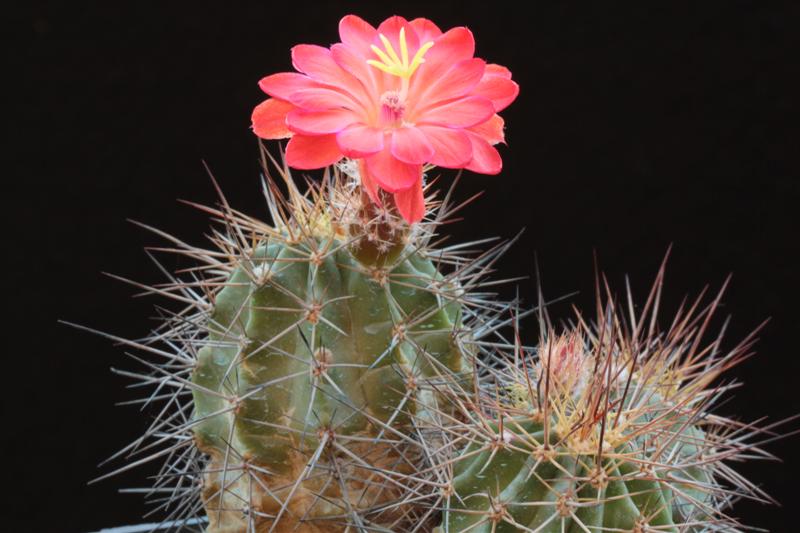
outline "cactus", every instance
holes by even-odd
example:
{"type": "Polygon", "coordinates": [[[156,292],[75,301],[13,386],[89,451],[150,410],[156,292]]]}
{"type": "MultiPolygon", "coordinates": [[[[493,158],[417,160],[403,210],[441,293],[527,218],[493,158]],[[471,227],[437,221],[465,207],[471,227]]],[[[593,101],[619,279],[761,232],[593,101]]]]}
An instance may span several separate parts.
{"type": "Polygon", "coordinates": [[[223,198],[219,209],[205,208],[225,230],[212,233],[215,250],[198,249],[154,229],[175,245],[161,249],[201,261],[184,280],[171,276],[170,284],[149,290],[190,305],[166,318],[164,325],[145,341],[118,341],[164,358],[161,365],[147,363],[154,375],[122,372],[159,388],[154,396],[166,404],[145,436],[125,450],[143,462],[169,455],[152,495],[170,494],[163,506],[189,519],[202,505],[210,533],[279,531],[322,532],[356,528],[408,531],[434,520],[436,508],[416,504],[437,495],[427,457],[430,438],[418,435],[423,421],[453,410],[434,385],[444,375],[447,383],[473,380],[475,355],[482,352],[481,339],[492,335],[501,326],[510,303],[484,300],[484,277],[509,243],[502,243],[477,256],[464,245],[436,249],[431,243],[437,227],[461,206],[429,201],[429,220],[411,227],[399,218],[390,203],[378,209],[338,166],[302,195],[286,167],[278,166],[283,186],[268,177],[263,188],[275,225],[268,225],[232,210],[223,198]]]}
{"type": "Polygon", "coordinates": [[[742,531],[727,510],[741,496],[767,502],[769,496],[731,469],[731,461],[770,457],[759,445],[774,438],[774,425],[762,428],[712,414],[713,405],[733,384],[722,384],[719,376],[749,355],[756,332],[725,353],[721,337],[702,343],[722,293],[707,305],[698,300],[679,312],[663,332],[657,322],[665,267],[637,317],[631,294],[624,314],[613,298],[598,302],[598,316],[592,324],[579,313],[573,325],[560,334],[551,324],[542,301],[531,311],[495,299],[485,278],[510,242],[476,254],[472,243],[437,249],[432,243],[438,229],[460,206],[428,200],[428,220],[410,227],[398,218],[391,204],[379,209],[356,187],[352,164],[343,164],[301,193],[285,166],[279,167],[286,193],[268,176],[263,190],[275,224],[269,225],[231,209],[223,197],[220,208],[204,208],[217,221],[212,250],[195,247],[154,229],[173,244],[158,250],[189,256],[201,264],[148,291],[180,301],[182,310],[165,314],[163,325],[141,342],[107,336],[150,355],[149,359],[134,356],[150,373],[119,372],[155,389],[143,402],[164,404],[146,434],[122,451],[137,463],[167,459],[149,495],[176,530],[190,530],[202,516],[205,533],[392,531],[477,532],[742,531]],[[518,319],[537,309],[542,335],[536,348],[525,347],[519,337],[518,319]]]}
{"type": "MultiPolygon", "coordinates": [[[[198,448],[211,458],[205,469],[203,496],[213,532],[246,530],[249,516],[261,517],[252,521],[256,530],[279,524],[283,531],[306,524],[300,531],[333,531],[349,520],[348,513],[364,514],[363,521],[390,522],[408,511],[395,503],[407,489],[404,478],[417,467],[419,451],[402,437],[421,408],[436,398],[424,398],[416,383],[433,374],[432,361],[456,376],[470,370],[461,331],[463,310],[458,279],[446,279],[437,269],[430,249],[408,246],[376,264],[364,249],[376,247],[369,225],[346,220],[347,213],[333,220],[320,203],[309,203],[292,188],[294,217],[275,228],[247,229],[253,244],[235,253],[230,275],[215,295],[205,326],[208,340],[198,352],[191,380],[195,409],[194,432],[198,448]]],[[[384,212],[382,224],[389,228],[392,216],[384,212]]],[[[323,191],[315,192],[318,201],[327,196],[323,191]]]]}
{"type": "Polygon", "coordinates": [[[536,350],[518,349],[493,365],[492,386],[479,397],[480,408],[466,411],[473,423],[460,422],[448,429],[454,444],[463,443],[456,455],[438,460],[449,465],[444,518],[437,533],[534,531],[542,533],[612,531],[634,532],[737,531],[738,523],[725,512],[735,497],[765,498],[764,493],[732,471],[727,463],[748,458],[770,458],[754,441],[765,431],[709,412],[728,385],[717,384],[719,376],[748,355],[756,332],[727,353],[721,353],[719,337],[704,346],[701,341],[719,301],[719,297],[702,309],[700,300],[674,318],[668,331],[659,331],[655,320],[663,278],[663,267],[642,313],[637,318],[630,295],[627,314],[617,313],[614,302],[598,303],[599,315],[591,326],[578,314],[575,325],[559,336],[545,319],[541,323],[542,338],[536,350]]]}

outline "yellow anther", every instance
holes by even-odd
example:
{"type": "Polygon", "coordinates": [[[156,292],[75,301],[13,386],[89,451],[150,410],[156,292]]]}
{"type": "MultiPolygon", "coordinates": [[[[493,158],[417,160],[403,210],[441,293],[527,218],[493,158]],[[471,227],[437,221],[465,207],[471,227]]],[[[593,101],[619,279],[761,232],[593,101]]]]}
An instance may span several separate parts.
{"type": "Polygon", "coordinates": [[[371,59],[366,61],[368,64],[377,68],[382,71],[405,79],[409,79],[420,65],[424,62],[424,54],[434,45],[433,41],[426,42],[420,47],[409,63],[409,53],[404,28],[401,28],[399,35],[400,54],[399,57],[388,38],[384,34],[379,34],[379,38],[384,46],[383,50],[374,44],[370,47],[380,60],[371,59]]]}
{"type": "Polygon", "coordinates": [[[434,41],[429,41],[421,46],[415,55],[409,67],[409,70],[411,74],[425,61],[424,58],[425,53],[434,45],[434,41]]]}
{"type": "MultiPolygon", "coordinates": [[[[391,43],[385,35],[379,33],[379,37],[384,46],[384,48],[393,62],[396,64],[402,65],[402,62],[396,53],[391,43]]],[[[405,40],[404,29],[401,29],[400,34],[400,40],[402,44],[405,40]]]]}
{"type": "Polygon", "coordinates": [[[402,65],[409,65],[408,56],[408,52],[407,41],[406,43],[404,28],[401,28],[400,33],[400,42],[399,42],[401,51],[402,65]]]}

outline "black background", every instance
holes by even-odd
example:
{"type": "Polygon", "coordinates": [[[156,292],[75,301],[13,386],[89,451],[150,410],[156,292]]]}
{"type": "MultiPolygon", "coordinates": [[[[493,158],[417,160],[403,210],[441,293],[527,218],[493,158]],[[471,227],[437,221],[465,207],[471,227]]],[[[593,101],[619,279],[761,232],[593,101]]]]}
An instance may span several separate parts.
{"type": "MultiPolygon", "coordinates": [[[[5,361],[2,452],[5,531],[82,532],[139,521],[144,508],[138,496],[116,494],[121,486],[144,486],[147,468],[89,487],[85,482],[103,472],[94,465],[141,432],[147,417],[134,408],[111,405],[133,395],[108,367],[135,368],[111,342],[56,324],[61,318],[127,337],[141,337],[152,325],[152,300],[130,298],[135,290],[99,274],[103,270],[146,282],[161,281],[141,249],[161,241],[125,221],[129,217],[155,226],[202,245],[206,219],[175,199],[212,203],[216,198],[200,162],[206,159],[233,205],[250,214],[266,216],[258,187],[257,143],[248,126],[251,109],[264,98],[255,84],[262,75],[291,69],[288,48],[297,43],[336,43],[338,18],[352,11],[375,24],[392,14],[428,17],[445,29],[467,24],[476,36],[478,56],[507,65],[522,88],[519,98],[506,112],[508,147],[501,147],[505,169],[501,176],[466,175],[458,194],[463,198],[480,189],[487,193],[466,211],[467,220],[450,228],[454,241],[527,231],[500,265],[502,276],[530,275],[537,252],[547,296],[580,291],[570,302],[587,309],[592,303],[593,249],[615,288],[622,291],[626,272],[641,300],[669,243],[675,243],[667,275],[664,322],[686,293],[695,294],[707,283],[717,289],[730,271],[735,275],[722,312],[733,316],[727,339],[729,347],[770,316],[754,356],[732,374],[746,383],[720,411],[749,420],[768,414],[770,422],[799,412],[798,389],[798,192],[798,4],[769,2],[535,2],[523,13],[500,1],[474,3],[364,4],[259,1],[223,2],[32,2],[10,15],[14,40],[4,51],[12,63],[4,85],[16,93],[3,103],[5,141],[4,263],[13,269],[5,278],[5,361]]],[[[740,470],[790,508],[743,503],[734,510],[746,523],[780,532],[798,530],[792,510],[800,468],[795,437],[767,447],[786,462],[745,464],[740,470]]],[[[521,281],[520,293],[533,299],[535,282],[521,281]]],[[[557,319],[570,316],[569,303],[550,310],[557,319]]],[[[522,334],[535,339],[533,323],[522,334]]]]}

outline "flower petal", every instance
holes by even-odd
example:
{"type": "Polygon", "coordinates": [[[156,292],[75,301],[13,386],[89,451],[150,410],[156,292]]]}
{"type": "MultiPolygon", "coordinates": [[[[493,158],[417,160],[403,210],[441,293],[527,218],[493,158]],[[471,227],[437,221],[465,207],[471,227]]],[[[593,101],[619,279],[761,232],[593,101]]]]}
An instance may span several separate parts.
{"type": "Polygon", "coordinates": [[[391,146],[391,153],[398,159],[406,163],[413,164],[420,164],[428,162],[434,153],[434,149],[426,138],[424,133],[417,128],[412,126],[396,128],[392,133],[391,146]]]}
{"type": "Polygon", "coordinates": [[[377,35],[377,30],[370,24],[359,17],[351,14],[342,18],[339,23],[339,34],[342,42],[350,47],[363,53],[367,53],[370,49],[370,45],[374,42],[377,35]]]}
{"type": "Polygon", "coordinates": [[[468,136],[463,130],[455,129],[432,125],[422,125],[418,128],[423,131],[427,139],[433,147],[435,152],[429,163],[446,168],[463,168],[472,160],[472,144],[468,136]]]}
{"type": "Polygon", "coordinates": [[[264,77],[259,82],[259,86],[263,92],[273,97],[289,101],[293,93],[301,89],[311,88],[317,86],[311,79],[302,74],[291,72],[283,72],[264,77]]]}
{"type": "Polygon", "coordinates": [[[451,64],[460,60],[472,58],[475,52],[475,44],[472,32],[467,27],[456,27],[449,30],[437,38],[434,45],[425,56],[427,62],[432,64],[439,63],[451,64]]]}
{"type": "Polygon", "coordinates": [[[382,130],[362,124],[353,124],[337,134],[337,141],[341,150],[347,157],[356,158],[362,158],[380,151],[384,149],[384,135],[382,130]]]}
{"type": "MultiPolygon", "coordinates": [[[[417,33],[405,18],[396,15],[388,18],[380,24],[377,30],[378,34],[383,34],[389,41],[397,54],[400,55],[400,43],[399,38],[400,30],[404,29],[405,36],[409,57],[413,57],[419,49],[420,43],[417,33]]],[[[383,43],[377,43],[380,49],[384,49],[383,43]]]]}
{"type": "Polygon", "coordinates": [[[423,18],[418,18],[413,20],[409,23],[415,30],[421,44],[425,44],[426,42],[433,41],[440,36],[442,33],[439,27],[430,20],[423,18]]]}
{"type": "Polygon", "coordinates": [[[294,108],[292,104],[278,99],[270,98],[255,107],[252,114],[252,128],[256,135],[264,139],[279,139],[291,137],[292,133],[288,128],[286,124],[286,114],[294,108]]]}
{"type": "Polygon", "coordinates": [[[473,94],[483,96],[492,101],[496,113],[510,105],[516,98],[519,92],[519,87],[517,83],[511,80],[502,76],[492,75],[486,75],[476,86],[473,94]]]}
{"type": "Polygon", "coordinates": [[[395,203],[401,215],[408,223],[412,224],[420,221],[424,217],[425,211],[425,205],[422,181],[420,178],[411,188],[401,191],[395,192],[394,197],[395,203]]]}
{"type": "Polygon", "coordinates": [[[485,62],[477,57],[460,61],[455,64],[443,75],[426,88],[419,87],[420,92],[414,95],[414,100],[418,106],[426,106],[464,96],[477,86],[484,76],[485,62]]]}
{"type": "Polygon", "coordinates": [[[502,168],[502,160],[498,151],[492,146],[481,136],[470,132],[467,132],[472,143],[473,157],[470,163],[466,167],[467,169],[478,173],[494,175],[499,173],[502,168]]]}
{"type": "Polygon", "coordinates": [[[511,80],[512,75],[510,70],[506,67],[498,64],[488,63],[486,69],[487,74],[495,75],[503,77],[511,80]]]}
{"type": "Polygon", "coordinates": [[[383,150],[366,158],[366,164],[367,170],[378,185],[383,189],[389,192],[395,192],[409,188],[422,179],[422,168],[420,164],[409,164],[401,161],[394,157],[387,146],[383,150]]]}
{"type": "Polygon", "coordinates": [[[326,80],[336,79],[338,68],[331,59],[329,49],[318,45],[300,44],[291,48],[291,53],[293,65],[298,71],[303,73],[314,79],[321,81],[326,80]]]}
{"type": "Polygon", "coordinates": [[[339,66],[362,83],[366,91],[366,95],[375,95],[375,99],[362,98],[365,107],[376,106],[375,102],[379,93],[377,80],[379,77],[380,71],[366,63],[366,56],[354,48],[348,45],[340,43],[336,43],[331,48],[332,57],[339,66]]]}
{"type": "Polygon", "coordinates": [[[505,142],[504,129],[504,120],[500,115],[496,114],[485,122],[469,128],[469,130],[476,133],[481,136],[492,145],[505,142]]]}
{"type": "Polygon", "coordinates": [[[285,157],[288,166],[298,169],[315,169],[328,166],[338,161],[343,156],[336,142],[336,135],[330,135],[313,136],[301,135],[294,135],[287,144],[285,157]]]}
{"type": "Polygon", "coordinates": [[[356,102],[348,95],[333,89],[323,88],[305,88],[293,92],[289,98],[290,102],[299,107],[308,110],[326,110],[340,108],[345,108],[352,109],[356,106],[356,102]]]}
{"type": "Polygon", "coordinates": [[[434,45],[428,50],[424,57],[424,61],[417,70],[410,80],[410,94],[416,94],[433,84],[451,68],[453,64],[463,60],[472,58],[474,54],[474,39],[471,32],[466,27],[456,27],[443,34],[434,41],[434,45]]]}
{"type": "Polygon", "coordinates": [[[337,133],[343,130],[351,124],[358,121],[357,115],[351,111],[344,109],[332,109],[320,111],[310,111],[296,108],[289,112],[286,118],[286,122],[289,128],[294,132],[308,135],[319,135],[337,133]]]}
{"type": "Polygon", "coordinates": [[[418,124],[436,124],[450,127],[461,128],[471,127],[486,121],[494,114],[494,107],[490,100],[476,96],[470,96],[443,104],[435,104],[428,108],[416,112],[416,120],[418,124]]]}
{"type": "Polygon", "coordinates": [[[339,88],[351,94],[359,100],[363,99],[364,92],[362,84],[350,74],[339,66],[334,60],[329,49],[320,46],[304,44],[293,46],[291,51],[293,64],[297,70],[307,75],[313,80],[334,87],[339,88]]]}
{"type": "Polygon", "coordinates": [[[361,184],[372,202],[379,206],[383,206],[379,192],[379,187],[368,171],[364,159],[360,159],[358,162],[359,175],[361,184]]]}

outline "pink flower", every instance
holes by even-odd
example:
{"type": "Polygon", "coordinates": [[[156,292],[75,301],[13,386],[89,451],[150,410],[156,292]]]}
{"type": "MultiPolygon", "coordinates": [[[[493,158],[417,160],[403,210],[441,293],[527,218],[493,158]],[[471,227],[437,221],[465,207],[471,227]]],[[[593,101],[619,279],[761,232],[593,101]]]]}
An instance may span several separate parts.
{"type": "Polygon", "coordinates": [[[554,394],[565,394],[582,393],[588,374],[591,370],[591,355],[587,353],[585,341],[579,332],[573,331],[556,337],[554,333],[541,343],[539,349],[539,364],[537,368],[538,379],[544,379],[548,374],[552,384],[554,394]]]}
{"type": "Polygon", "coordinates": [[[503,119],[497,114],[516,98],[519,89],[507,68],[474,57],[474,39],[468,28],[456,27],[444,33],[429,20],[420,18],[409,22],[398,15],[387,19],[376,29],[357,16],[347,15],[339,23],[340,42],[328,48],[303,43],[292,48],[293,65],[298,72],[275,73],[260,80],[260,88],[271,97],[255,108],[252,118],[254,133],[265,139],[290,138],[286,150],[287,165],[300,169],[313,169],[328,166],[345,157],[358,159],[362,184],[372,200],[380,205],[379,189],[392,193],[399,212],[410,223],[421,220],[425,211],[422,187],[423,165],[430,164],[448,168],[462,168],[485,174],[498,174],[502,165],[501,157],[493,145],[504,141],[503,119]]]}

